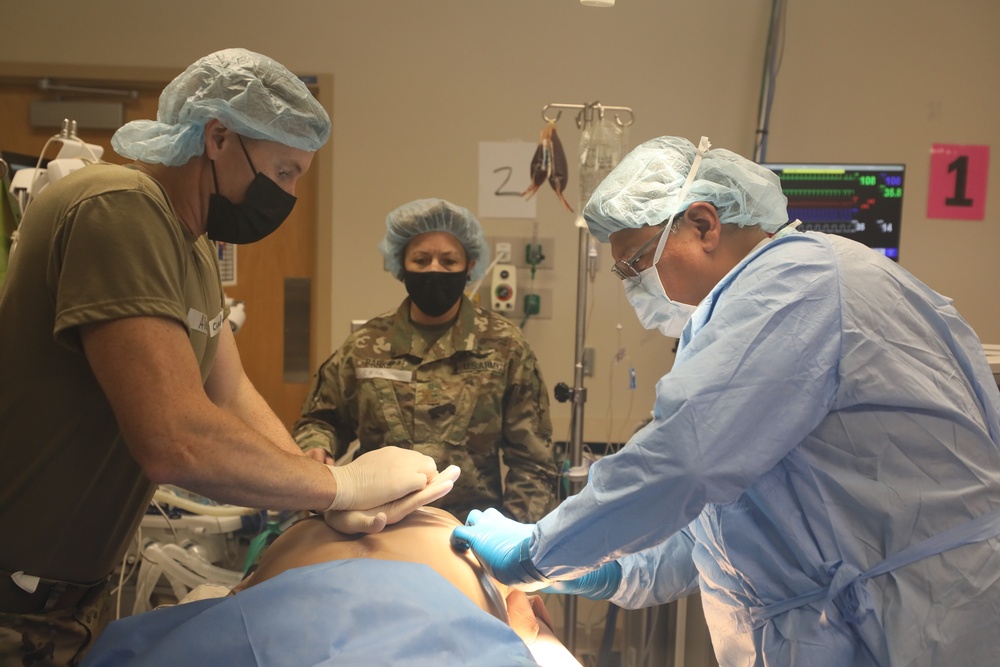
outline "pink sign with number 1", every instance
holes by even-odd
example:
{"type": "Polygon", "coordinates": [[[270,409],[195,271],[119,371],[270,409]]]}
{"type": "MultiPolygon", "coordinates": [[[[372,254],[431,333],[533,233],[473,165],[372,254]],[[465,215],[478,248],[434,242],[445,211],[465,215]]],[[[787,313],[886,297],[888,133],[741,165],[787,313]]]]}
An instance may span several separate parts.
{"type": "Polygon", "coordinates": [[[989,162],[989,145],[975,145],[933,144],[931,152],[930,175],[927,210],[927,218],[969,220],[984,220],[989,162]]]}

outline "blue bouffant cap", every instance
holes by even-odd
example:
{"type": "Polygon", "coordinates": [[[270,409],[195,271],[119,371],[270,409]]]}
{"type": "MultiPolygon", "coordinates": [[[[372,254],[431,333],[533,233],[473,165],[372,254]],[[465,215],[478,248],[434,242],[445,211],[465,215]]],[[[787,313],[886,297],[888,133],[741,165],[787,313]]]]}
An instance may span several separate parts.
{"type": "Polygon", "coordinates": [[[741,226],[758,226],[766,232],[774,232],[788,221],[787,200],[781,189],[779,179],[772,171],[728,150],[712,149],[704,152],[697,172],[682,200],[681,192],[698,149],[686,138],[665,136],[648,141],[636,147],[616,166],[595,190],[584,210],[584,216],[591,232],[600,242],[607,242],[611,233],[623,229],[659,225],[696,202],[711,202],[717,209],[721,222],[741,226]]]}
{"type": "Polygon", "coordinates": [[[385,259],[385,269],[401,280],[403,276],[403,254],[409,241],[421,234],[432,232],[446,232],[457,238],[464,248],[469,261],[476,262],[469,279],[474,282],[484,275],[489,263],[490,255],[481,224],[469,210],[442,199],[419,199],[404,205],[389,213],[386,219],[386,234],[378,247],[385,259]]]}
{"type": "Polygon", "coordinates": [[[294,148],[312,152],[318,150],[330,137],[331,123],[327,113],[301,80],[279,63],[266,56],[239,48],[222,50],[201,58],[173,80],[161,93],[156,120],[138,120],[125,124],[112,136],[112,146],[117,153],[124,157],[150,163],[178,166],[204,152],[204,127],[211,119],[217,119],[227,128],[243,136],[276,142],[294,148]]]}

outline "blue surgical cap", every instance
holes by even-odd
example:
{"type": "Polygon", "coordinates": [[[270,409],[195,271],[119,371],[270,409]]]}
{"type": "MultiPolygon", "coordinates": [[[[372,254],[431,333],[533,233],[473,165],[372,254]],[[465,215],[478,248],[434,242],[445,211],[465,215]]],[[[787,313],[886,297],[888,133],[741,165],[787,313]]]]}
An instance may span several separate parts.
{"type": "Polygon", "coordinates": [[[226,49],[201,58],[173,80],[161,93],[156,120],[138,120],[125,124],[112,136],[112,146],[121,157],[178,167],[204,151],[204,127],[211,119],[217,119],[227,128],[243,136],[276,142],[304,151],[316,151],[327,141],[332,127],[328,115],[303,82],[283,66],[270,58],[244,49],[226,49]]]}
{"type": "Polygon", "coordinates": [[[685,138],[666,136],[650,140],[638,146],[625,156],[596,189],[584,209],[584,216],[591,232],[600,242],[607,242],[610,234],[623,229],[657,225],[682,212],[695,202],[709,202],[716,206],[721,222],[741,226],[758,226],[766,232],[774,232],[788,221],[787,200],[781,189],[778,177],[768,169],[726,149],[711,149],[705,152],[698,170],[684,199],[680,202],[680,192],[695,157],[696,147],[685,138]]]}
{"type": "Polygon", "coordinates": [[[386,218],[386,234],[378,247],[384,258],[385,269],[402,281],[403,275],[403,255],[408,242],[420,234],[432,232],[446,232],[454,236],[464,247],[468,260],[477,262],[469,278],[474,282],[484,275],[489,263],[490,255],[481,224],[469,210],[442,199],[417,199],[389,213],[386,218]]]}

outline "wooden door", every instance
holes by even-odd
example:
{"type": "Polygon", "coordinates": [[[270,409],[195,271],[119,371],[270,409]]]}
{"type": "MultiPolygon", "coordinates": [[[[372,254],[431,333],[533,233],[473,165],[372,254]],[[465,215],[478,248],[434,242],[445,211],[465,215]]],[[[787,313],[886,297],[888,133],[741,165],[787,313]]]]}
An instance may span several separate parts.
{"type": "MultiPolygon", "coordinates": [[[[246,304],[247,320],[235,336],[244,367],[254,385],[288,428],[296,420],[309,387],[308,377],[288,377],[284,363],[286,331],[284,294],[287,279],[299,279],[297,285],[310,284],[308,310],[316,314],[317,173],[315,166],[298,182],[296,192],[298,200],[291,216],[275,233],[259,243],[237,247],[237,284],[225,287],[227,295],[246,304]]],[[[50,82],[84,88],[135,91],[135,98],[59,92],[67,100],[122,102],[124,121],[156,117],[159,93],[173,75],[121,68],[103,72],[100,78],[87,79],[71,66],[25,66],[26,74],[13,71],[16,65],[7,65],[0,74],[0,150],[38,156],[48,139],[58,132],[58,128],[35,128],[29,124],[29,105],[32,100],[55,99],[54,92],[39,89],[40,77],[53,77],[50,82]],[[48,73],[68,70],[77,74],[70,80],[60,80],[48,73]],[[31,72],[47,72],[39,77],[31,72]]],[[[109,143],[114,130],[93,129],[79,124],[76,134],[86,142],[104,146],[104,161],[123,164],[127,161],[113,152],[109,143]]],[[[289,323],[286,329],[298,340],[315,338],[318,324],[314,315],[305,324],[309,331],[294,331],[301,324],[289,323]]],[[[309,374],[315,367],[316,361],[313,346],[307,345],[309,374]]],[[[54,158],[60,147],[56,144],[49,147],[44,157],[54,158]]]]}

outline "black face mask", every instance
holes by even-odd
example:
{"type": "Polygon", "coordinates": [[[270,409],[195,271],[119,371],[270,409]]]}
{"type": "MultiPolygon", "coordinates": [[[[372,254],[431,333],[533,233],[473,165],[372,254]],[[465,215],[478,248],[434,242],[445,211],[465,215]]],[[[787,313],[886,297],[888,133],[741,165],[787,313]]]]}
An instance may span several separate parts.
{"type": "Polygon", "coordinates": [[[461,297],[469,275],[465,272],[439,272],[435,271],[419,272],[404,270],[404,283],[407,291],[412,301],[422,312],[431,317],[443,316],[461,297]]]}
{"type": "Polygon", "coordinates": [[[207,223],[207,233],[210,240],[238,244],[252,243],[262,239],[276,230],[288,216],[293,208],[297,198],[285,191],[272,180],[256,170],[245,147],[240,139],[241,146],[255,176],[248,188],[243,203],[235,204],[225,197],[219,194],[214,161],[212,161],[213,177],[215,181],[216,192],[210,195],[207,223]]]}

